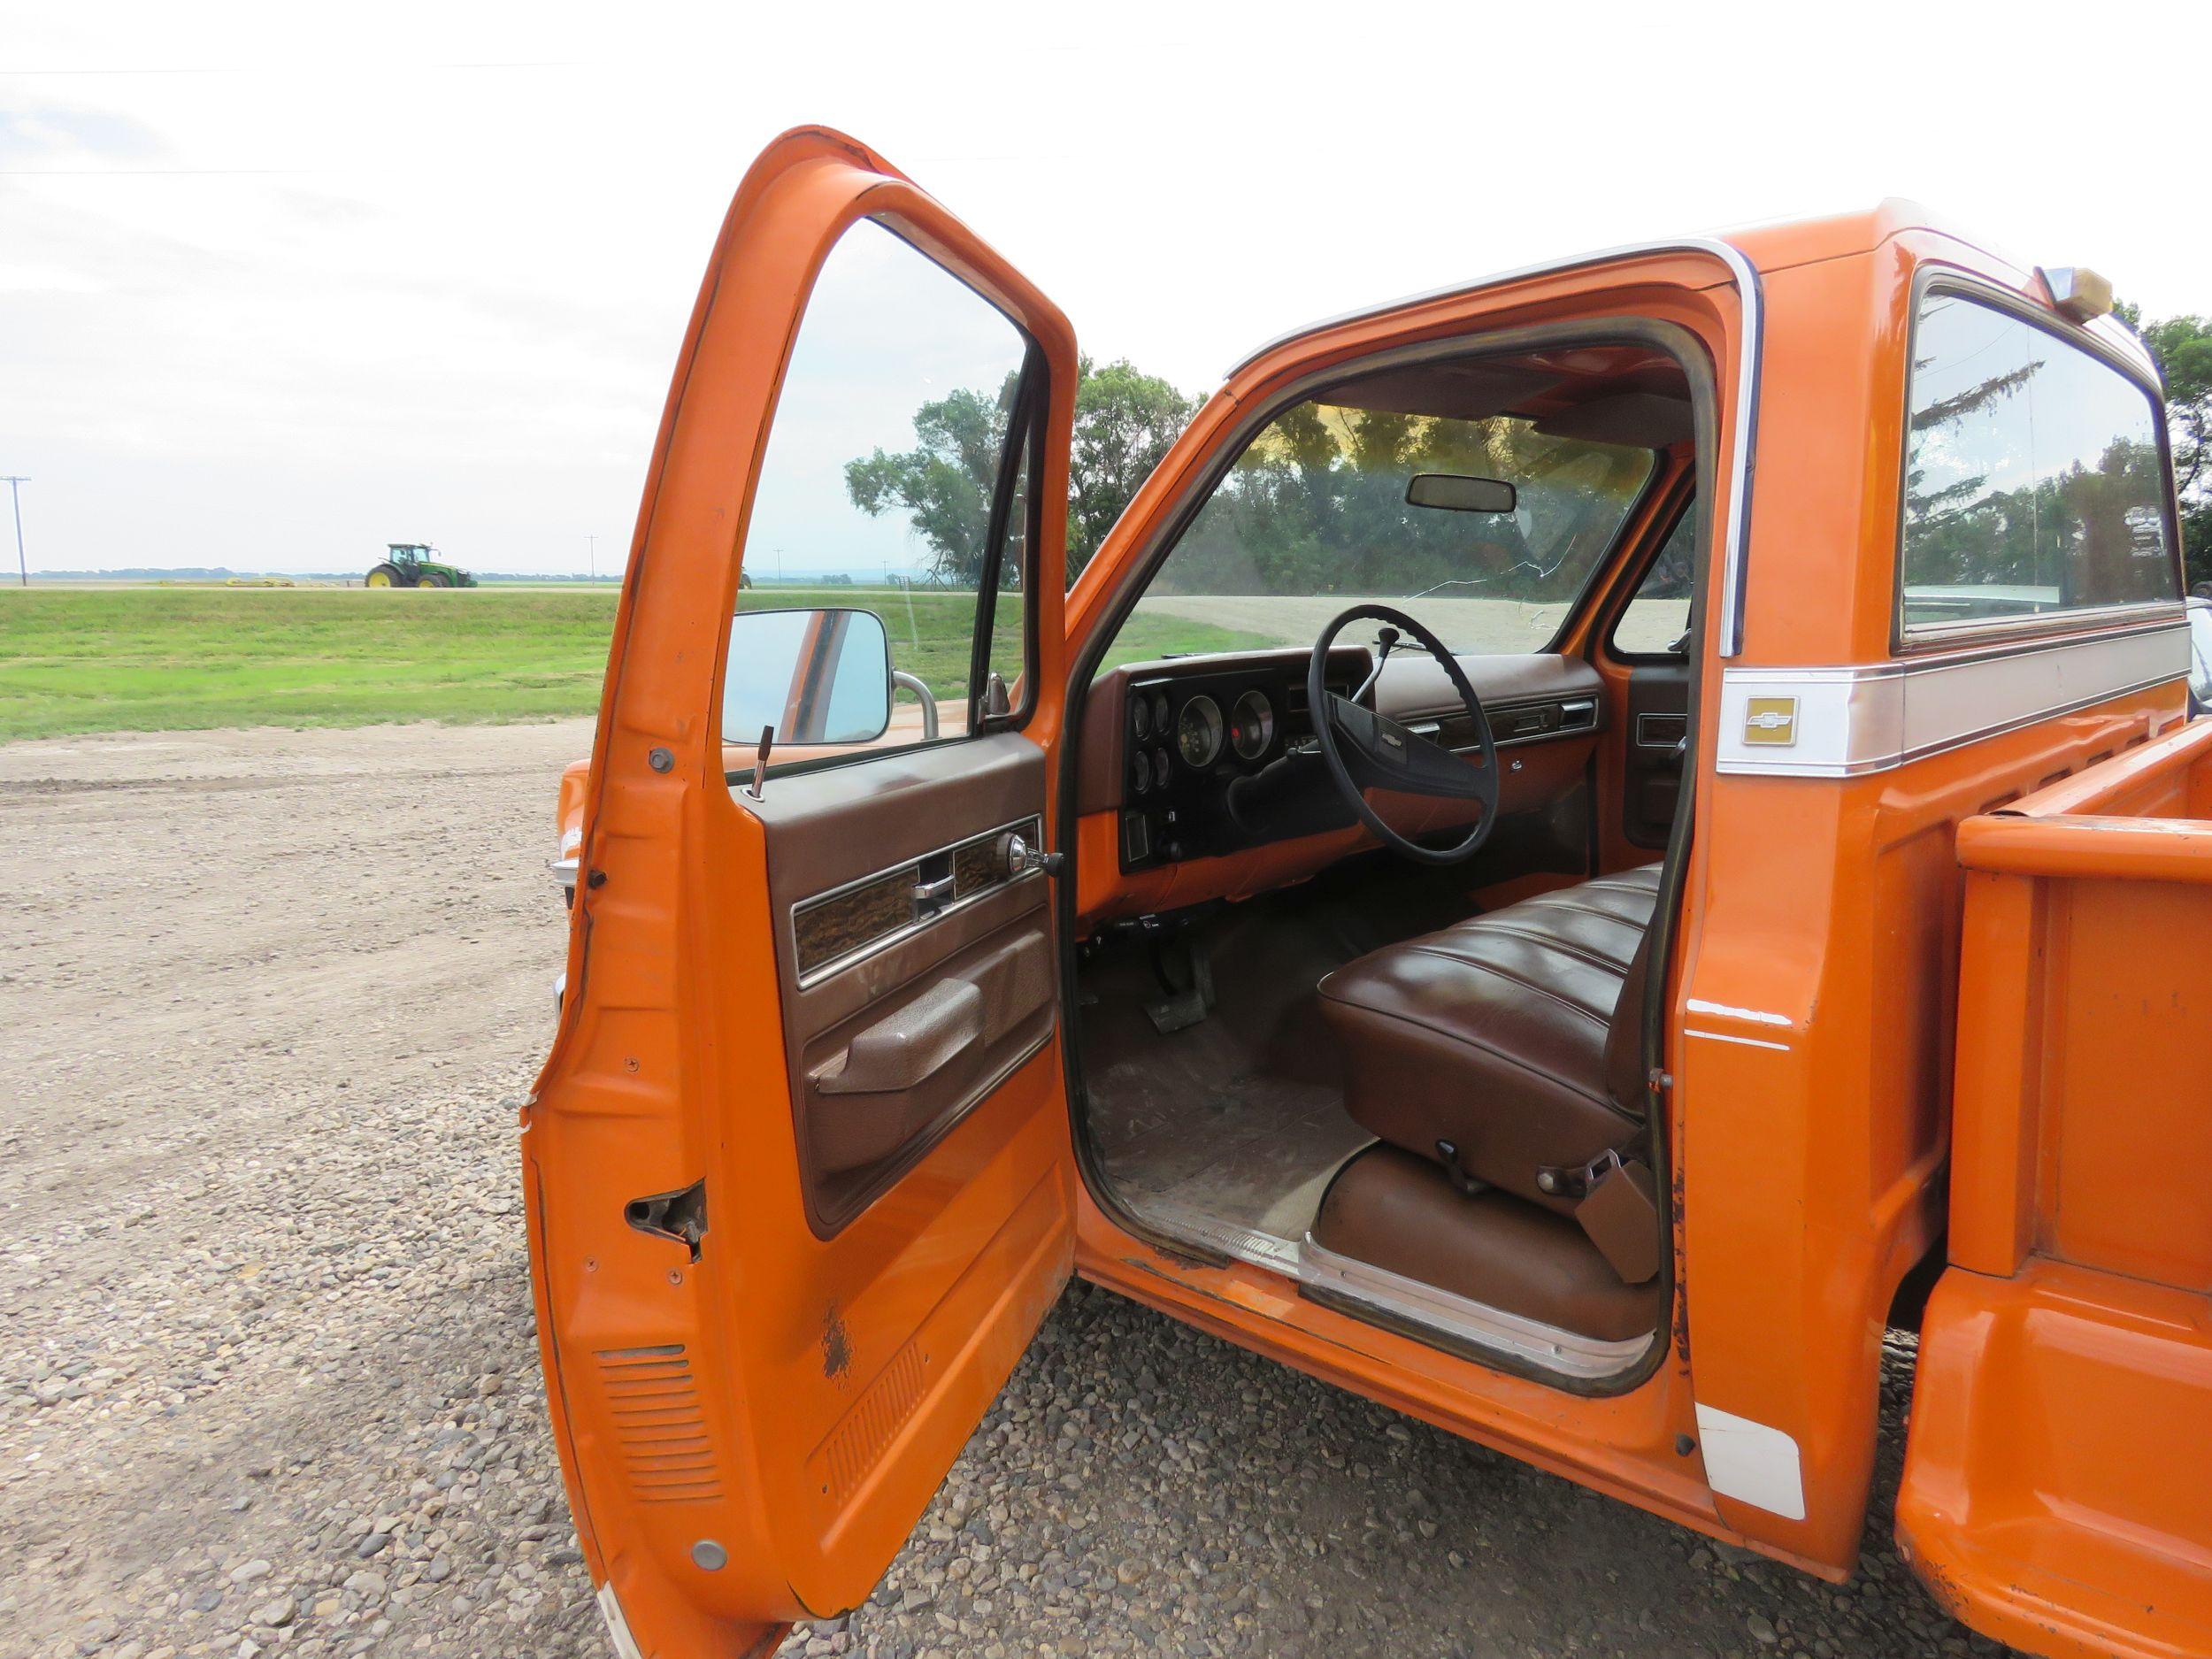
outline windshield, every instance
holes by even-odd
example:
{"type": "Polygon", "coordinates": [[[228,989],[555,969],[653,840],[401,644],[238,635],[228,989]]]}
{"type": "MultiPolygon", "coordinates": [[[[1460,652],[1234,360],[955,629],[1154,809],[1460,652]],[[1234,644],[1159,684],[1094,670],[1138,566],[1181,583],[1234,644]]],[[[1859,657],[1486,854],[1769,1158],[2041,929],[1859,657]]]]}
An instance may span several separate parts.
{"type": "Polygon", "coordinates": [[[1458,652],[1525,653],[1548,647],[1649,478],[1656,458],[1652,449],[1545,434],[1535,420],[1506,414],[1471,419],[1396,413],[1311,401],[1294,406],[1261,431],[1238,458],[1160,568],[1118,635],[1107,665],[1140,659],[1185,632],[1202,629],[1205,650],[1311,644],[1335,614],[1364,599],[1408,610],[1458,652]],[[1500,480],[1515,487],[1511,511],[1451,511],[1409,503],[1410,480],[1431,472],[1500,480]]]}

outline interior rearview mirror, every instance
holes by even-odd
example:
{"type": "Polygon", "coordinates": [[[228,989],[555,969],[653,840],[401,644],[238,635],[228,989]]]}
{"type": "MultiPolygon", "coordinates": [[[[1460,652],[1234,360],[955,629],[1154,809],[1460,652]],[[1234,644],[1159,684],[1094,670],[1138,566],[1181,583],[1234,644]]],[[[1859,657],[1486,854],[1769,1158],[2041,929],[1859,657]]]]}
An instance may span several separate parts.
{"type": "Polygon", "coordinates": [[[1412,476],[1404,498],[1409,505],[1444,510],[1502,514],[1516,511],[1517,488],[1509,481],[1469,475],[1427,473],[1412,476]]]}
{"type": "Polygon", "coordinates": [[[892,674],[887,634],[879,618],[871,611],[851,609],[740,611],[733,618],[722,699],[722,733],[725,742],[747,746],[757,741],[764,727],[772,728],[776,747],[872,743],[887,729],[891,706],[892,674]]]}

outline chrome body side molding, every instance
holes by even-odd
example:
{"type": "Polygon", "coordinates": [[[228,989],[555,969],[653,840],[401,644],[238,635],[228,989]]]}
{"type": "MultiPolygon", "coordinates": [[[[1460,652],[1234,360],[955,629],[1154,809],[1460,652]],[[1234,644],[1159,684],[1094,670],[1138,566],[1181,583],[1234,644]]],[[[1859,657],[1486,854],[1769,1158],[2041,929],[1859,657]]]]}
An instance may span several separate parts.
{"type": "Polygon", "coordinates": [[[2030,640],[1866,665],[1807,667],[1728,667],[1723,672],[1716,767],[1723,774],[1839,778],[1881,772],[2130,694],[2185,680],[2190,664],[2188,625],[2178,615],[2100,633],[2030,640]],[[1786,741],[1775,736],[1785,718],[1790,722],[1786,741]]]}

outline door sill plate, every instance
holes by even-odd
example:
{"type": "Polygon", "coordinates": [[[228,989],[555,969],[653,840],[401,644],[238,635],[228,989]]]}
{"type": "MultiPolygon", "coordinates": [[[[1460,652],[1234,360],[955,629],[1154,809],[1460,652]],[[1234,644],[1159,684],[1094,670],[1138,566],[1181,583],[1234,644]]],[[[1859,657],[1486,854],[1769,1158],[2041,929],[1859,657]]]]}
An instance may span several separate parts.
{"type": "Polygon", "coordinates": [[[1617,1341],[1592,1338],[1447,1292],[1349,1256],[1329,1251],[1309,1233],[1301,1240],[1289,1240],[1187,1209],[1127,1194],[1122,1200],[1138,1218],[1184,1242],[1235,1260],[1279,1272],[1352,1310],[1367,1309],[1399,1324],[1434,1332],[1450,1341],[1578,1381],[1603,1380],[1629,1371],[1647,1355],[1652,1340],[1648,1334],[1617,1341]]]}
{"type": "Polygon", "coordinates": [[[1514,1360],[1580,1380],[1601,1380],[1629,1370],[1649,1351],[1650,1335],[1614,1341],[1589,1337],[1488,1305],[1474,1302],[1322,1247],[1310,1233],[1298,1249],[1298,1278],[1308,1286],[1514,1360]]]}

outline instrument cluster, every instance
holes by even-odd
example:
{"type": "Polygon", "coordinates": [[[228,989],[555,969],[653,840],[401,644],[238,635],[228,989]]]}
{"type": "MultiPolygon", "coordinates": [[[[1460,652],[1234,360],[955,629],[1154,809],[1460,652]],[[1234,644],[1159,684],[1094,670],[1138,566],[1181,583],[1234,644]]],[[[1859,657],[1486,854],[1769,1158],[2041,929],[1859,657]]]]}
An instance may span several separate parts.
{"type": "Polygon", "coordinates": [[[1238,781],[1263,772],[1310,736],[1303,675],[1289,664],[1279,669],[1167,674],[1132,681],[1125,701],[1123,743],[1123,862],[1125,869],[1232,850],[1267,837],[1240,823],[1226,803],[1229,792],[1238,781]]]}

